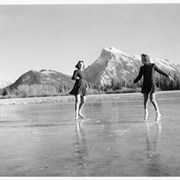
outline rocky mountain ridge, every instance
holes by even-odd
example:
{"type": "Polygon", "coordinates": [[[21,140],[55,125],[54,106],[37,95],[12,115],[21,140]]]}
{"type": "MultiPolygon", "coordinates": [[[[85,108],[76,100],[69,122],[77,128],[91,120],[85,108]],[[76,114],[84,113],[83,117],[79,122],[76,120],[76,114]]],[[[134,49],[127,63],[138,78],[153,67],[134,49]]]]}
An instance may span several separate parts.
{"type": "Polygon", "coordinates": [[[9,86],[9,89],[15,89],[20,85],[32,85],[34,84],[53,85],[57,87],[60,86],[73,86],[73,81],[72,81],[70,76],[64,74],[53,70],[41,69],[43,70],[37,71],[31,70],[27,72],[18,78],[14,83],[9,86]]]}
{"type": "MultiPolygon", "coordinates": [[[[113,81],[127,82],[131,81],[132,82],[138,74],[140,66],[142,65],[140,55],[134,55],[132,56],[117,49],[113,47],[108,48],[103,48],[101,53],[99,57],[90,65],[85,69],[85,72],[87,80],[89,83],[100,86],[111,85],[113,81]]],[[[38,84],[42,84],[53,85],[57,87],[61,86],[62,87],[64,86],[72,88],[74,83],[71,79],[71,76],[52,70],[43,69],[39,71],[32,70],[27,72],[21,76],[12,84],[8,87],[11,89],[16,89],[19,85],[28,84],[26,85],[38,84]]],[[[167,73],[172,75],[176,74],[176,76],[180,78],[180,65],[177,65],[168,60],[164,59],[155,58],[151,58],[151,62],[152,61],[157,64],[157,66],[167,73]]],[[[157,72],[157,76],[159,76],[157,72]]]]}
{"type": "MultiPolygon", "coordinates": [[[[113,47],[109,47],[111,48],[104,48],[101,53],[99,57],[89,66],[85,69],[88,81],[97,85],[102,85],[102,86],[106,85],[110,85],[112,82],[112,80],[127,81],[125,82],[132,81],[138,75],[139,69],[142,65],[141,61],[141,57],[137,55],[132,56],[117,49],[113,47]]],[[[155,58],[151,58],[151,61],[155,63],[160,68],[167,73],[169,73],[173,76],[175,74],[180,77],[180,65],[176,65],[171,62],[168,60],[159,59],[155,58]]]]}

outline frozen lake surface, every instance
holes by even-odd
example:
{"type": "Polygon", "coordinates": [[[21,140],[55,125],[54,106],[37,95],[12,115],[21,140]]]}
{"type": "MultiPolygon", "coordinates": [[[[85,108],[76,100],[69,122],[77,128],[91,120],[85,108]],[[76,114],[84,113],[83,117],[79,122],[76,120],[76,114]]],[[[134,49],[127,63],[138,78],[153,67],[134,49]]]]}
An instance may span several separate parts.
{"type": "Polygon", "coordinates": [[[161,112],[163,118],[161,122],[155,124],[155,111],[149,102],[149,120],[144,124],[143,117],[143,105],[142,101],[124,102],[119,101],[92,103],[87,103],[84,108],[85,119],[75,123],[74,116],[74,103],[62,104],[17,105],[4,106],[0,106],[0,176],[180,176],[180,98],[160,98],[158,102],[161,112]]]}

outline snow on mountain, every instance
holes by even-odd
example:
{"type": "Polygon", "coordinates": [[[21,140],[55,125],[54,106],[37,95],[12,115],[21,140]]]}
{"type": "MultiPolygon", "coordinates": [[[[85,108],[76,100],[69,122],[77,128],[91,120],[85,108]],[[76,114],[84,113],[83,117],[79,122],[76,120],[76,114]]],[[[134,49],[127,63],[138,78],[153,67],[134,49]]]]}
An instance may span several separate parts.
{"type": "MultiPolygon", "coordinates": [[[[100,55],[96,60],[96,61],[86,68],[85,71],[87,78],[88,81],[94,84],[103,86],[106,85],[111,85],[112,81],[112,80],[125,81],[127,82],[130,81],[132,82],[136,76],[137,76],[139,71],[139,67],[142,66],[141,60],[141,56],[140,55],[136,55],[132,56],[117,49],[113,47],[109,47],[111,48],[106,48],[102,49],[102,51],[100,55]]],[[[164,60],[157,58],[151,58],[151,61],[164,71],[171,74],[172,75],[176,74],[180,77],[180,66],[174,64],[168,60],[164,60]]]]}
{"type": "Polygon", "coordinates": [[[164,59],[154,58],[156,59],[153,59],[155,63],[155,65],[156,63],[158,67],[162,68],[167,71],[172,71],[177,73],[180,72],[180,67],[179,66],[174,64],[168,60],[166,59],[162,60],[164,59]]]}
{"type": "MultiPolygon", "coordinates": [[[[99,85],[111,85],[113,81],[118,82],[132,82],[138,74],[140,66],[142,66],[141,60],[141,56],[136,54],[132,56],[114,47],[108,48],[103,48],[99,57],[89,66],[85,70],[87,81],[94,84],[99,85]]],[[[12,84],[12,80],[11,82],[0,81],[0,88],[3,88],[9,86],[10,90],[16,88],[20,85],[26,84],[30,85],[35,84],[45,84],[59,86],[73,86],[74,82],[72,81],[70,76],[64,74],[53,70],[41,69],[43,70],[37,71],[32,70],[27,72],[21,76],[12,84]]],[[[166,59],[155,58],[153,56],[150,61],[154,62],[160,68],[167,73],[169,73],[173,76],[175,74],[180,77],[180,65],[177,65],[166,59]]],[[[158,77],[158,72],[157,75],[158,77]]]]}
{"type": "Polygon", "coordinates": [[[92,83],[99,85],[106,85],[111,84],[113,78],[115,80],[120,80],[124,81],[128,78],[133,78],[133,74],[135,73],[137,74],[138,69],[140,65],[140,61],[135,60],[133,57],[113,47],[109,47],[111,48],[104,48],[101,53],[100,57],[91,65],[86,68],[85,73],[86,71],[87,80],[91,82],[92,83]]]}

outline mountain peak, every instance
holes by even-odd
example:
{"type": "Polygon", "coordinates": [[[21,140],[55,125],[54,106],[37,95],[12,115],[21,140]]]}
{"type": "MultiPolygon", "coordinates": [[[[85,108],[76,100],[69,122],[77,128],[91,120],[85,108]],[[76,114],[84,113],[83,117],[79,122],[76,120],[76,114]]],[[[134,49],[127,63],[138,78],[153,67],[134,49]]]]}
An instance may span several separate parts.
{"type": "Polygon", "coordinates": [[[124,52],[123,52],[118,49],[114,47],[110,46],[109,48],[103,48],[103,50],[110,52],[114,54],[118,53],[119,54],[124,54],[124,52]]]}
{"type": "Polygon", "coordinates": [[[112,46],[108,47],[110,48],[103,48],[103,50],[102,51],[110,53],[116,56],[118,55],[118,56],[122,55],[121,56],[129,57],[133,57],[128,54],[112,46]]]}
{"type": "Polygon", "coordinates": [[[53,70],[42,69],[41,71],[40,69],[40,73],[42,73],[46,75],[57,74],[57,72],[53,70]]]}
{"type": "MultiPolygon", "coordinates": [[[[139,67],[142,66],[141,60],[141,56],[136,54],[132,56],[112,46],[108,48],[103,48],[101,54],[92,65],[91,65],[87,67],[85,72],[86,72],[87,79],[88,81],[97,85],[111,85],[113,80],[117,81],[121,81],[132,82],[134,78],[138,75],[139,67]]],[[[156,63],[158,67],[159,67],[164,71],[168,73],[180,75],[180,66],[178,66],[174,64],[169,61],[157,58],[152,57],[151,60],[152,62],[156,63]]]]}

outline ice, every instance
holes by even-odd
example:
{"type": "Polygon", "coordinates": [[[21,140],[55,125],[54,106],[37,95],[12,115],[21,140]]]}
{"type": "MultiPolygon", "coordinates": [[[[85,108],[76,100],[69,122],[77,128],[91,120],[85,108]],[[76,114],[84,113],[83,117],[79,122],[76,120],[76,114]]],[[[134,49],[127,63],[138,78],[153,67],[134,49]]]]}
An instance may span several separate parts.
{"type": "Polygon", "coordinates": [[[87,102],[84,107],[83,113],[86,117],[76,122],[74,119],[74,102],[65,104],[50,104],[1,106],[0,120],[0,168],[0,175],[3,176],[97,176],[180,176],[180,130],[180,120],[179,122],[180,113],[179,109],[180,105],[180,98],[174,99],[166,95],[166,99],[161,95],[158,100],[159,106],[162,116],[162,120],[156,124],[155,119],[155,112],[151,104],[149,104],[149,119],[144,123],[143,116],[143,102],[130,101],[124,102],[119,101],[97,102],[87,102]]]}

